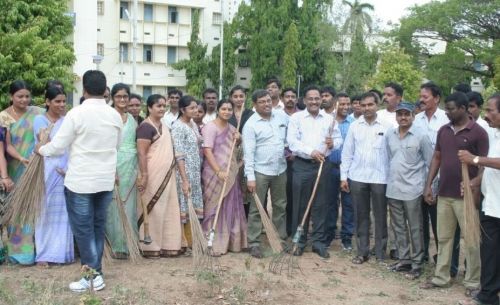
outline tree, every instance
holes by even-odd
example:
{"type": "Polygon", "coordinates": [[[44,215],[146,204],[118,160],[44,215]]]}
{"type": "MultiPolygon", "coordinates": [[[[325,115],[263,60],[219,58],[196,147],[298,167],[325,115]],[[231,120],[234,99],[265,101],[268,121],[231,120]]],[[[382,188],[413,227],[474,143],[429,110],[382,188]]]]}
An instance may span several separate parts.
{"type": "Polygon", "coordinates": [[[447,0],[445,1],[432,1],[426,4],[412,7],[409,15],[401,20],[401,26],[396,32],[399,43],[424,66],[428,64],[428,59],[433,57],[433,52],[424,42],[429,40],[440,43],[445,43],[447,52],[440,54],[439,63],[444,64],[443,68],[450,72],[441,76],[433,80],[439,83],[445,83],[448,76],[468,73],[472,76],[481,76],[488,82],[496,73],[493,60],[500,54],[500,28],[497,23],[500,18],[500,0],[447,0]],[[461,60],[459,62],[454,56],[460,53],[461,60]]]}
{"type": "Polygon", "coordinates": [[[374,11],[374,6],[370,4],[366,3],[361,3],[357,0],[352,3],[348,1],[344,0],[341,2],[350,8],[349,14],[343,27],[343,33],[355,38],[360,38],[364,37],[366,32],[371,33],[372,29],[372,19],[370,15],[367,11],[374,11]]]}
{"type": "MultiPolygon", "coordinates": [[[[234,25],[226,22],[224,24],[224,40],[223,63],[224,61],[223,70],[223,90],[222,97],[227,95],[236,78],[236,69],[237,57],[235,53],[237,52],[239,46],[239,42],[234,31],[234,25]]],[[[220,78],[220,43],[212,49],[209,64],[209,78],[212,84],[215,88],[219,88],[220,78]]]]}
{"type": "Polygon", "coordinates": [[[70,18],[65,15],[67,2],[63,0],[2,0],[2,14],[0,14],[0,93],[1,91],[0,102],[4,107],[8,100],[8,89],[11,82],[17,79],[22,79],[31,84],[33,89],[32,93],[36,100],[41,100],[46,82],[51,79],[58,79],[64,84],[67,91],[71,90],[74,77],[71,71],[71,67],[75,60],[71,44],[66,40],[72,31],[72,23],[70,18]]]}
{"type": "Polygon", "coordinates": [[[187,44],[190,58],[182,60],[174,64],[173,68],[177,70],[185,70],[187,82],[186,89],[189,94],[199,98],[206,87],[206,81],[208,78],[208,60],[206,56],[207,50],[207,46],[202,43],[199,37],[199,10],[193,10],[192,29],[190,41],[187,44]]]}
{"type": "Polygon", "coordinates": [[[396,46],[392,45],[383,49],[380,55],[379,62],[376,73],[368,80],[367,85],[371,88],[382,90],[387,83],[392,82],[399,83],[404,89],[404,96],[405,100],[415,101],[419,92],[419,88],[424,76],[422,72],[414,66],[411,58],[408,54],[404,53],[404,50],[396,46]]]}
{"type": "Polygon", "coordinates": [[[285,34],[284,43],[287,46],[284,51],[283,62],[283,66],[282,83],[284,88],[289,87],[296,87],[297,69],[297,61],[299,53],[301,46],[299,39],[299,34],[296,25],[292,22],[289,27],[285,34]]]}

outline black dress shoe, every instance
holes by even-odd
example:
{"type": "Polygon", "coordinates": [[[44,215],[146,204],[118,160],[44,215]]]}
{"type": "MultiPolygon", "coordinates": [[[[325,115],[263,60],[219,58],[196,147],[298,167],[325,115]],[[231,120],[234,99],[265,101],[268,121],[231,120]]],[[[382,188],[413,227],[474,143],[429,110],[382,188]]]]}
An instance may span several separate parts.
{"type": "Polygon", "coordinates": [[[323,247],[319,248],[314,248],[313,246],[312,250],[315,254],[316,253],[321,257],[325,259],[329,258],[330,256],[330,255],[327,250],[327,249],[323,247]]]}
{"type": "Polygon", "coordinates": [[[410,264],[403,264],[398,263],[391,265],[389,268],[390,271],[397,272],[408,272],[412,270],[412,265],[410,264]]]}
{"type": "Polygon", "coordinates": [[[259,259],[263,257],[262,253],[261,252],[260,247],[256,246],[250,248],[250,254],[251,256],[259,259]]]}
{"type": "Polygon", "coordinates": [[[304,251],[304,249],[299,247],[293,252],[293,256],[302,256],[304,251]]]}
{"type": "Polygon", "coordinates": [[[398,255],[397,250],[393,249],[392,251],[391,249],[389,255],[391,260],[399,260],[399,259],[398,255]]]}

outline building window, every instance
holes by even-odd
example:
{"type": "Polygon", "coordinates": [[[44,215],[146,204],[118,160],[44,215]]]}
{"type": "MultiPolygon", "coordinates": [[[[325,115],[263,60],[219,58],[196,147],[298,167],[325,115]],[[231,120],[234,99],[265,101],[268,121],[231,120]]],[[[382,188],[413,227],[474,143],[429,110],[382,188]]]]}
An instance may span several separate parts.
{"type": "Polygon", "coordinates": [[[173,64],[177,62],[177,47],[171,47],[169,46],[167,50],[167,64],[169,65],[173,64]]]}
{"type": "Polygon", "coordinates": [[[143,99],[146,100],[147,100],[150,95],[152,95],[152,86],[143,86],[143,99]]]}
{"type": "Polygon", "coordinates": [[[213,13],[212,24],[215,25],[221,25],[222,21],[222,14],[220,13],[215,12],[213,13]]]}
{"type": "Polygon", "coordinates": [[[153,60],[153,46],[151,45],[143,45],[143,62],[152,62],[153,60]]]}
{"type": "Polygon", "coordinates": [[[125,1],[120,1],[120,19],[123,19],[128,20],[128,15],[127,17],[126,11],[128,11],[129,3],[125,1]]]}
{"type": "Polygon", "coordinates": [[[169,6],[168,9],[168,22],[171,23],[178,23],[178,16],[177,7],[169,6]]]}
{"type": "Polygon", "coordinates": [[[152,22],[153,20],[153,5],[151,4],[144,4],[144,21],[147,22],[152,22]]]}
{"type": "Polygon", "coordinates": [[[119,48],[120,56],[120,62],[124,62],[128,61],[128,44],[126,43],[120,43],[120,50],[119,48]]]}
{"type": "Polygon", "coordinates": [[[97,14],[102,16],[103,14],[104,16],[104,1],[98,1],[97,4],[97,14]]]}
{"type": "Polygon", "coordinates": [[[98,43],[97,46],[97,55],[104,56],[104,44],[100,43],[98,43]]]}

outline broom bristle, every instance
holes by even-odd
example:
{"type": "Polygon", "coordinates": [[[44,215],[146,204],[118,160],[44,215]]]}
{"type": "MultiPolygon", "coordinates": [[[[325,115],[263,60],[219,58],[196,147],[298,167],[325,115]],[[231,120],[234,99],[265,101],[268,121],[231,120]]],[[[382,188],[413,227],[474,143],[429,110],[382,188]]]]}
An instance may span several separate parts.
{"type": "Polygon", "coordinates": [[[480,240],[480,223],[478,210],[475,205],[474,198],[470,184],[470,179],[468,169],[466,164],[462,163],[462,176],[464,191],[464,202],[465,206],[464,213],[464,220],[465,224],[464,233],[464,239],[466,244],[475,247],[479,246],[480,240]]]}
{"type": "Polygon", "coordinates": [[[260,200],[255,191],[253,194],[254,200],[258,209],[264,229],[265,229],[268,240],[273,252],[278,253],[282,252],[283,248],[281,240],[272,221],[271,220],[264,209],[260,200]]]}
{"type": "MultiPolygon", "coordinates": [[[[34,225],[36,221],[43,211],[45,200],[45,186],[44,163],[44,157],[38,154],[33,154],[30,159],[29,163],[26,167],[24,172],[16,183],[14,188],[7,197],[2,219],[2,223],[14,223],[34,225]]],[[[49,135],[53,125],[46,129],[42,130],[40,136],[40,143],[45,145],[48,141],[49,135]]]]}
{"type": "Polygon", "coordinates": [[[208,256],[208,249],[207,242],[204,235],[200,222],[198,220],[197,214],[193,205],[190,194],[187,199],[189,219],[192,237],[192,247],[193,263],[195,267],[201,267],[204,262],[204,256],[208,256]]]}
{"type": "Polygon", "coordinates": [[[116,203],[121,225],[123,230],[124,237],[126,246],[128,250],[129,258],[131,261],[136,262],[140,259],[141,256],[139,246],[139,240],[137,234],[133,228],[126,213],[125,209],[125,205],[122,201],[119,192],[118,188],[115,188],[116,199],[115,202],[116,203]]]}

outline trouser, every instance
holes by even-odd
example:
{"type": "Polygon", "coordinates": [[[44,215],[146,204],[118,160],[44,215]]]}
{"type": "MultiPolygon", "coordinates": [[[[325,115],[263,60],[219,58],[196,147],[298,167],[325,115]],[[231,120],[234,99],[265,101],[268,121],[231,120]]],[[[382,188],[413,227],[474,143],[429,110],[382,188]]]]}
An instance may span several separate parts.
{"type": "Polygon", "coordinates": [[[429,259],[430,233],[430,226],[432,229],[436,249],[437,251],[438,245],[437,222],[437,203],[433,205],[430,205],[422,199],[421,208],[422,206],[423,228],[423,237],[424,261],[429,259]]]}
{"type": "MultiPolygon", "coordinates": [[[[287,236],[286,229],[286,177],[287,179],[286,172],[276,176],[265,175],[257,172],[255,173],[256,183],[256,193],[262,203],[264,204],[267,192],[270,190],[272,201],[272,221],[281,239],[286,240],[287,236]]],[[[253,198],[250,202],[248,222],[248,244],[250,247],[259,246],[260,242],[260,237],[262,233],[262,223],[259,211],[253,198]]]]}
{"type": "Polygon", "coordinates": [[[101,263],[104,248],[106,217],[107,219],[107,208],[112,199],[112,191],[107,191],[85,194],[73,192],[65,187],[64,195],[65,193],[66,204],[70,225],[77,245],[80,253],[81,264],[86,265],[102,274],[102,267],[101,263]]]}
{"type": "MultiPolygon", "coordinates": [[[[437,207],[438,250],[438,257],[434,276],[432,280],[433,283],[440,286],[446,286],[450,284],[450,269],[453,247],[453,243],[457,222],[464,228],[464,200],[446,197],[439,197],[439,203],[437,207]]],[[[474,289],[479,288],[480,272],[480,259],[479,248],[473,246],[465,245],[465,256],[467,261],[466,274],[463,282],[465,287],[474,289]]]]}
{"type": "Polygon", "coordinates": [[[395,235],[395,242],[397,243],[397,247],[399,260],[402,264],[412,264],[412,269],[420,269],[423,261],[423,233],[422,222],[421,195],[417,198],[412,200],[399,200],[388,198],[388,203],[392,220],[391,225],[395,235]]]}
{"type": "Polygon", "coordinates": [[[481,268],[481,274],[480,279],[481,289],[477,297],[477,299],[486,304],[499,305],[500,303],[498,295],[500,292],[500,261],[499,257],[500,249],[500,218],[488,216],[481,212],[480,217],[482,229],[482,242],[480,246],[481,268]]]}
{"type": "Polygon", "coordinates": [[[287,202],[286,209],[286,225],[287,235],[290,236],[292,235],[292,231],[293,231],[297,228],[292,228],[293,210],[293,167],[293,160],[287,160],[287,168],[286,172],[287,176],[286,191],[287,202]]]}
{"type": "MultiPolygon", "coordinates": [[[[325,223],[327,211],[327,198],[331,197],[331,170],[332,164],[326,160],[323,164],[322,173],[318,185],[314,200],[311,207],[310,214],[307,218],[303,228],[304,232],[298,242],[299,247],[304,248],[306,244],[306,239],[308,232],[310,218],[312,221],[312,237],[313,247],[318,248],[326,247],[325,223]]],[[[295,158],[293,165],[293,217],[292,221],[293,235],[301,222],[307,207],[319,169],[320,163],[314,161],[295,158]]]]}
{"type": "Polygon", "coordinates": [[[326,235],[327,239],[326,244],[329,245],[335,237],[339,208],[339,202],[340,202],[342,211],[341,220],[341,229],[340,236],[343,243],[351,243],[354,227],[354,211],[351,194],[341,191],[340,190],[340,170],[338,165],[334,164],[331,171],[332,179],[332,197],[328,199],[328,211],[326,223],[326,235]],[[340,201],[338,198],[340,191],[340,201]]]}
{"type": "Polygon", "coordinates": [[[356,220],[357,248],[358,256],[369,256],[370,238],[369,234],[370,222],[370,201],[372,201],[375,224],[375,253],[377,259],[384,259],[387,246],[387,201],[385,196],[386,190],[386,184],[364,183],[350,180],[350,189],[355,208],[356,220]]]}
{"type": "Polygon", "coordinates": [[[460,253],[460,240],[461,232],[460,227],[458,224],[457,227],[455,231],[453,245],[452,257],[450,269],[450,275],[454,277],[458,274],[460,262],[459,251],[460,253]]]}

